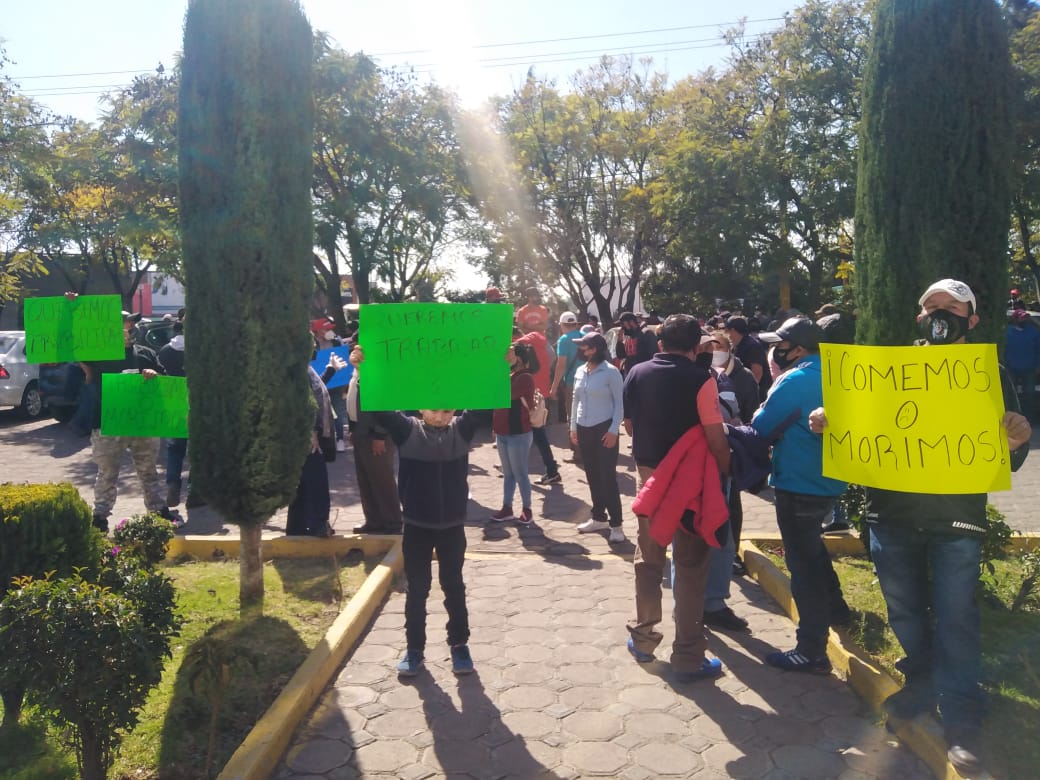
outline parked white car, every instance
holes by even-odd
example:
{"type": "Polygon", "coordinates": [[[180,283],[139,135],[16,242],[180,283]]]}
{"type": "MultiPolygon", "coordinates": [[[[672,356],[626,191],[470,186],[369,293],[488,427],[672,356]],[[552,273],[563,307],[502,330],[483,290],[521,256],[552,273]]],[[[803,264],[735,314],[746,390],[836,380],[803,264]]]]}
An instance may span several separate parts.
{"type": "Polygon", "coordinates": [[[24,331],[0,331],[0,407],[16,407],[28,418],[34,419],[42,413],[43,403],[39,388],[39,365],[26,363],[24,331]]]}

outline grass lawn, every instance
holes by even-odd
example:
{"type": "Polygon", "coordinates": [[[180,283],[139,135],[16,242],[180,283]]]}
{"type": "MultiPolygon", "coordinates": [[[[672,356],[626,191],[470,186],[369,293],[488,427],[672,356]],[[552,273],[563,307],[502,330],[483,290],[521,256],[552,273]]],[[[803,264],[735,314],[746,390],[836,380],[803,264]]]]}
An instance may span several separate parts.
{"type": "MultiPolygon", "coordinates": [[[[984,724],[985,759],[995,776],[1012,780],[1035,780],[1040,774],[1040,708],[1040,602],[1036,592],[1020,611],[1012,612],[1010,607],[1027,572],[1027,566],[1021,555],[1013,554],[1005,560],[994,562],[995,573],[985,573],[979,595],[982,622],[983,686],[988,698],[984,724]]],[[[847,601],[856,613],[856,619],[847,634],[868,652],[897,682],[903,679],[893,666],[903,653],[888,624],[884,602],[871,562],[864,556],[834,556],[834,563],[847,601]]],[[[762,544],[761,549],[786,573],[780,544],[762,544]]]]}
{"type": "MultiPolygon", "coordinates": [[[[356,553],[339,558],[286,559],[264,564],[265,599],[263,617],[244,623],[238,617],[239,561],[209,562],[189,561],[165,562],[161,567],[175,582],[183,628],[172,644],[172,653],[159,686],[152,691],[140,715],[140,722],[124,740],[110,777],[129,780],[205,778],[213,702],[216,706],[215,737],[211,776],[215,776],[379,561],[356,553]],[[190,652],[204,659],[197,667],[183,662],[190,652]],[[211,683],[223,677],[227,686],[211,683]]],[[[47,725],[40,715],[27,706],[20,730],[0,740],[0,780],[35,780],[39,778],[76,778],[75,755],[66,748],[72,738],[47,725]]]]}

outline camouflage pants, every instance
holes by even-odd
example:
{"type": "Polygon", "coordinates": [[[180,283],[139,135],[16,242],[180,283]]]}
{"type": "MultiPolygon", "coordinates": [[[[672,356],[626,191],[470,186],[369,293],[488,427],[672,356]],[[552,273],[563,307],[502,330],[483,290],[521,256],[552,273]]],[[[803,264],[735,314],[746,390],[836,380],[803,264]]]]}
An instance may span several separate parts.
{"type": "Polygon", "coordinates": [[[136,472],[141,482],[147,511],[160,511],[166,508],[165,495],[156,467],[160,444],[160,438],[109,436],[102,435],[98,429],[91,432],[92,456],[98,469],[94,491],[94,516],[107,517],[111,514],[117,495],[117,482],[120,468],[125,452],[129,449],[136,472]]]}

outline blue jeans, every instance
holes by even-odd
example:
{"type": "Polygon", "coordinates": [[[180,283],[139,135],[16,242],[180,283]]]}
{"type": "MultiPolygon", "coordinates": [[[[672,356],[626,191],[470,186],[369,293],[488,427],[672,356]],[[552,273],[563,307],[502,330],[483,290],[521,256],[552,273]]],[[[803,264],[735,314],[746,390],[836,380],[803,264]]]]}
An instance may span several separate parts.
{"type": "Polygon", "coordinates": [[[346,399],[342,387],[338,387],[329,391],[331,405],[335,413],[334,418],[334,427],[336,440],[344,441],[344,426],[347,419],[346,399]]]}
{"type": "Polygon", "coordinates": [[[786,563],[791,577],[791,590],[799,615],[797,634],[797,650],[813,658],[819,658],[825,654],[831,616],[846,608],[840,585],[828,552],[821,537],[821,524],[835,503],[835,497],[794,493],[775,489],[776,516],[784,547],[786,563]]]}
{"type": "Polygon", "coordinates": [[[982,694],[979,685],[981,663],[980,620],[975,595],[980,570],[981,540],[975,537],[937,534],[882,523],[870,525],[871,552],[887,607],[890,624],[907,657],[900,667],[910,676],[932,678],[944,725],[948,727],[979,727],[982,694]]]}
{"type": "Polygon", "coordinates": [[[522,506],[529,509],[532,505],[532,491],[529,473],[529,455],[533,437],[531,432],[527,433],[497,436],[497,447],[502,467],[504,480],[503,489],[503,506],[511,506],[517,486],[519,486],[522,506]]]}
{"type": "Polygon", "coordinates": [[[180,484],[182,480],[182,474],[184,461],[186,456],[188,439],[171,438],[167,442],[166,484],[180,484]]]}

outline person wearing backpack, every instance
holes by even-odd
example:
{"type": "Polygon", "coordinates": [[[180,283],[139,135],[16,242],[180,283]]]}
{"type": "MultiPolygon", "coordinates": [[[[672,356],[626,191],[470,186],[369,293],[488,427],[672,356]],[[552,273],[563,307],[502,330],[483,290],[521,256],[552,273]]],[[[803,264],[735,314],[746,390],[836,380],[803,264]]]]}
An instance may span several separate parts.
{"type": "Polygon", "coordinates": [[[491,515],[490,519],[497,522],[515,521],[523,525],[530,525],[533,519],[531,482],[529,472],[529,454],[533,438],[530,413],[533,407],[536,388],[534,376],[539,367],[534,348],[526,343],[514,342],[508,353],[511,369],[510,377],[511,403],[510,408],[496,409],[493,413],[492,429],[496,436],[497,448],[503,472],[503,504],[501,509],[491,515]],[[517,486],[520,492],[522,508],[520,514],[514,516],[512,505],[517,486]]]}

